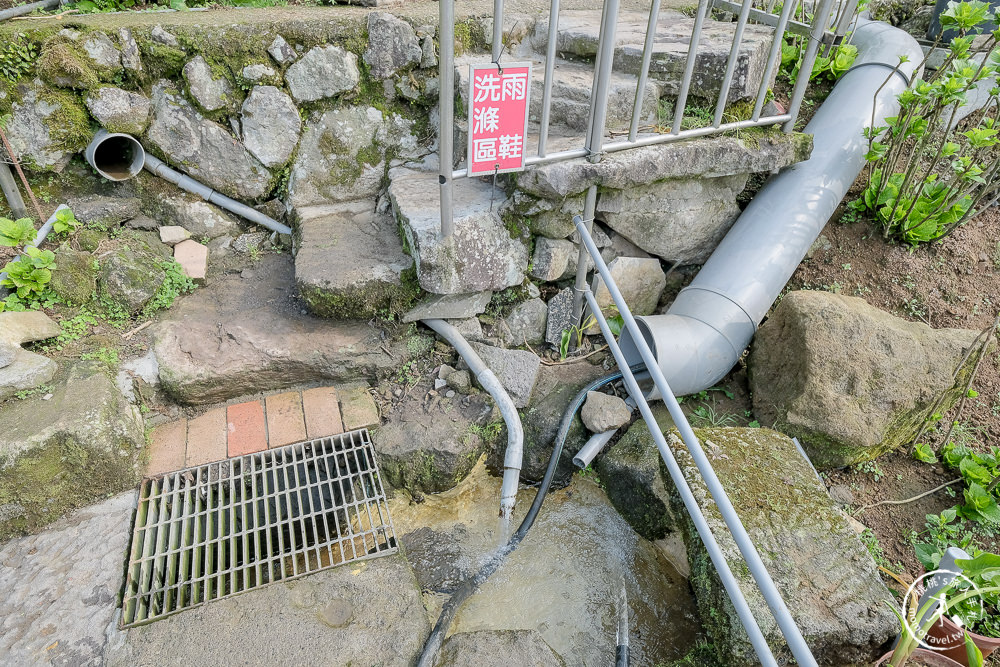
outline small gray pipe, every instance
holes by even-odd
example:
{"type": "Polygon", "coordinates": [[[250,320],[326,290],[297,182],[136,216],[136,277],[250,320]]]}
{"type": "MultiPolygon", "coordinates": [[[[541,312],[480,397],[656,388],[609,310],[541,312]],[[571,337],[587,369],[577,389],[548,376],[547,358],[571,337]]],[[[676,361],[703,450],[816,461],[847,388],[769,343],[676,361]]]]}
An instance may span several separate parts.
{"type": "Polygon", "coordinates": [[[8,164],[4,162],[0,162],[0,190],[4,195],[15,219],[27,218],[29,215],[17,184],[10,169],[8,164]]]}
{"type": "Polygon", "coordinates": [[[85,156],[89,164],[103,176],[112,180],[128,180],[134,176],[143,168],[186,191],[198,195],[207,201],[244,218],[249,221],[281,234],[291,235],[291,228],[281,223],[253,208],[217,192],[213,189],[169,167],[161,160],[145,152],[138,140],[129,135],[100,130],[85,150],[85,156]],[[110,140],[125,141],[130,152],[127,173],[121,174],[110,174],[105,171],[107,165],[99,164],[99,151],[101,144],[110,140]]]}
{"type": "Polygon", "coordinates": [[[41,1],[7,9],[0,11],[0,22],[13,18],[29,14],[37,10],[44,9],[50,9],[58,7],[61,3],[61,0],[41,0],[41,1]]]}
{"type": "MultiPolygon", "coordinates": [[[[620,428],[616,428],[605,432],[593,434],[584,445],[577,453],[572,460],[573,464],[582,469],[586,469],[596,457],[607,445],[620,428]]],[[[629,408],[630,412],[634,412],[636,405],[635,401],[630,396],[625,402],[629,408]]]]}
{"type": "MultiPolygon", "coordinates": [[[[851,41],[860,50],[853,68],[843,76],[804,131],[815,135],[811,159],[788,168],[769,180],[748,206],[691,284],[683,289],[666,314],[635,318],[674,394],[687,395],[714,386],[737,362],[767,312],[863,168],[868,145],[862,130],[899,111],[896,96],[906,88],[907,80],[923,57],[918,43],[909,34],[883,23],[860,19],[851,41]],[[892,73],[903,54],[910,59],[892,73]]],[[[620,343],[629,366],[643,361],[629,331],[623,330],[620,343]]]]}
{"type": "Polygon", "coordinates": [[[452,345],[469,366],[482,387],[492,396],[504,419],[508,434],[508,443],[504,460],[504,467],[499,516],[506,526],[512,518],[516,498],[523,455],[523,428],[516,407],[497,376],[489,369],[468,342],[454,326],[441,319],[427,319],[421,321],[452,345]]]}
{"type": "MultiPolygon", "coordinates": [[[[59,206],[49,219],[43,225],[38,231],[34,240],[29,245],[37,248],[46,238],[53,228],[57,214],[62,210],[70,207],[64,204],[59,206]]],[[[5,272],[0,272],[0,281],[6,279],[8,274],[5,272]]],[[[20,261],[20,255],[11,260],[13,262],[20,261]]],[[[0,292],[7,290],[4,288],[0,288],[0,292]]]]}

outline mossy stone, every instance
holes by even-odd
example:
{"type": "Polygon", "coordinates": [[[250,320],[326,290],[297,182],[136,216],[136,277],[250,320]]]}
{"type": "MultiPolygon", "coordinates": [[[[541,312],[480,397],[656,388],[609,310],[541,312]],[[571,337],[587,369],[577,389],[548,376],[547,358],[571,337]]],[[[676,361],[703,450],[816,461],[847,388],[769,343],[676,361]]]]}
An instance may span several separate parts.
{"type": "Polygon", "coordinates": [[[96,271],[94,258],[91,253],[75,250],[64,244],[56,253],[56,268],[52,270],[52,278],[49,286],[59,297],[73,304],[82,304],[89,301],[96,289],[96,271]]]}

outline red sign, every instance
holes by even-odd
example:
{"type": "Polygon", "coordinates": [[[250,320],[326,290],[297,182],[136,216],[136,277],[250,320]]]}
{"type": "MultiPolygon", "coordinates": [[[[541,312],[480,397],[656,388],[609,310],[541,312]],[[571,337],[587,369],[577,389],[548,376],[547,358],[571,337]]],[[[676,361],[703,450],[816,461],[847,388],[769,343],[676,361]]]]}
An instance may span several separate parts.
{"type": "Polygon", "coordinates": [[[531,63],[506,64],[500,67],[493,63],[486,65],[474,65],[470,67],[469,120],[469,143],[468,174],[473,175],[500,173],[522,170],[524,166],[524,154],[531,80],[531,63]]]}

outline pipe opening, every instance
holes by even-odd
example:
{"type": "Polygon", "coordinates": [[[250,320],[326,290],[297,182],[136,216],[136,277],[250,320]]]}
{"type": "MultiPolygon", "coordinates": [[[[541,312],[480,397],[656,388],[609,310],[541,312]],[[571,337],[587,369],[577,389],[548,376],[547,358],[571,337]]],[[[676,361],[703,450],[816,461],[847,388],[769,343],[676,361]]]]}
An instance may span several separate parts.
{"type": "MultiPolygon", "coordinates": [[[[623,327],[618,342],[622,353],[629,367],[644,363],[641,355],[629,329],[623,327]]],[[[644,322],[642,318],[636,318],[636,322],[643,335],[645,342],[659,362],[655,340],[649,326],[644,322]]]]}
{"type": "Polygon", "coordinates": [[[88,149],[87,154],[88,161],[101,176],[112,181],[123,181],[133,178],[142,170],[145,159],[145,154],[144,150],[137,140],[130,136],[122,134],[105,134],[96,136],[88,149]]]}

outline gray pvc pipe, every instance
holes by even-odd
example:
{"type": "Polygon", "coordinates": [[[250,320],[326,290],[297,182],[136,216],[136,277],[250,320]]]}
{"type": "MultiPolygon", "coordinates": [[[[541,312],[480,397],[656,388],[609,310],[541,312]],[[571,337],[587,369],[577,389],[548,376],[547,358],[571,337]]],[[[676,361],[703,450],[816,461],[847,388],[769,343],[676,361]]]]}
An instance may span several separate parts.
{"type": "Polygon", "coordinates": [[[26,218],[30,216],[25,205],[19,189],[8,164],[4,162],[0,162],[0,190],[4,195],[15,219],[26,218]]]}
{"type": "Polygon", "coordinates": [[[140,144],[135,138],[125,134],[113,134],[100,129],[84,152],[89,164],[102,175],[112,180],[127,180],[137,174],[141,167],[186,191],[197,195],[208,201],[249,221],[281,234],[292,235],[291,228],[281,223],[253,208],[219,193],[213,189],[171,168],[161,160],[145,152],[140,144]],[[101,143],[114,138],[124,138],[132,141],[133,159],[128,176],[107,175],[97,163],[97,151],[101,143]]]}
{"type": "MultiPolygon", "coordinates": [[[[899,111],[896,96],[906,88],[908,79],[923,56],[918,43],[906,33],[884,23],[860,19],[851,41],[859,51],[854,67],[843,76],[804,131],[814,134],[814,148],[810,160],[794,165],[767,181],[689,286],[682,290],[666,314],[635,318],[646,341],[652,349],[660,368],[676,395],[694,394],[715,384],[735,365],[767,312],[863,168],[868,145],[862,131],[899,111]],[[910,59],[892,73],[903,54],[910,59]]],[[[643,361],[629,331],[623,330],[620,343],[629,366],[643,361]]]]}
{"type": "Polygon", "coordinates": [[[489,369],[468,342],[454,326],[441,319],[427,319],[421,321],[452,345],[469,366],[481,385],[491,396],[500,410],[506,425],[508,434],[508,443],[505,454],[499,516],[507,526],[512,518],[516,498],[523,455],[523,428],[516,407],[497,376],[489,369]]]}
{"type": "MultiPolygon", "coordinates": [[[[616,428],[605,432],[593,434],[584,445],[577,453],[572,460],[573,464],[582,469],[586,469],[596,457],[607,445],[620,428],[616,428]]],[[[636,408],[636,404],[632,397],[628,397],[625,402],[632,413],[636,408]]]]}
{"type": "Polygon", "coordinates": [[[29,4],[11,8],[0,11],[0,21],[5,21],[9,19],[28,14],[40,9],[49,9],[58,7],[61,3],[61,0],[43,0],[29,4]]]}

